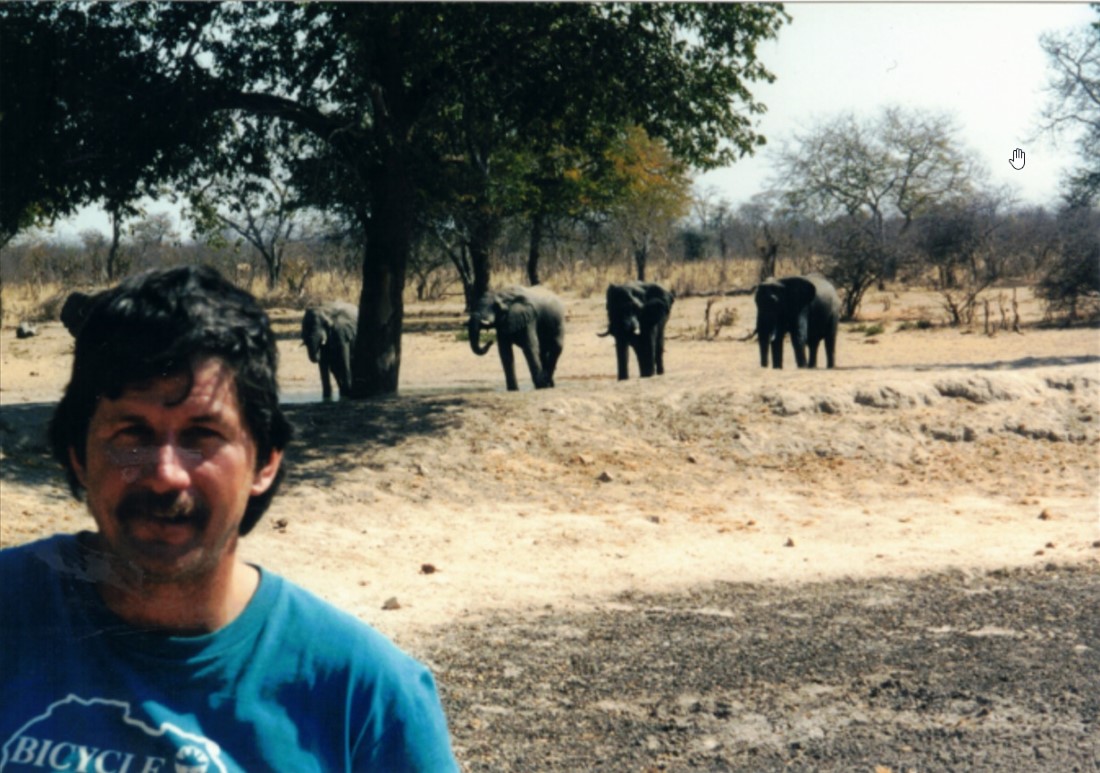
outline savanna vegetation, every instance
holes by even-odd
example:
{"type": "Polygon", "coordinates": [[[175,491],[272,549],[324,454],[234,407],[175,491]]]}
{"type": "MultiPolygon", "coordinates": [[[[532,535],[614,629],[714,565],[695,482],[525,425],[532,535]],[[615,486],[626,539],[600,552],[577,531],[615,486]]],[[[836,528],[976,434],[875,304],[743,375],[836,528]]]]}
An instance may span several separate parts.
{"type": "Polygon", "coordinates": [[[320,297],[358,302],[360,326],[353,366],[356,396],[396,391],[405,302],[460,294],[468,307],[492,284],[519,281],[587,296],[630,276],[667,282],[679,295],[745,291],[766,275],[821,270],[839,287],[847,319],[856,319],[868,288],[898,282],[930,287],[942,297],[942,324],[971,325],[992,298],[1006,315],[1006,287],[1028,284],[1045,301],[1049,322],[1071,323],[1100,317],[1100,21],[1071,35],[1041,39],[1050,63],[1050,98],[1041,129],[1077,140],[1082,164],[1068,176],[1062,201],[1048,208],[1020,207],[975,165],[950,116],[889,106],[873,117],[839,113],[782,142],[774,155],[773,185],[750,202],[736,207],[713,192],[693,190],[693,173],[728,164],[765,144],[751,120],[765,109],[749,88],[772,78],[755,46],[778,35],[789,16],[778,4],[175,4],[12,3],[0,7],[0,193],[0,272],[4,322],[54,317],[66,291],[99,286],[151,266],[209,262],[276,305],[300,306],[320,297]],[[110,214],[111,232],[85,231],[75,243],[49,239],[48,224],[87,203],[98,203],[110,214]],[[152,197],[176,200],[182,219],[144,213],[140,203],[152,197]]]}

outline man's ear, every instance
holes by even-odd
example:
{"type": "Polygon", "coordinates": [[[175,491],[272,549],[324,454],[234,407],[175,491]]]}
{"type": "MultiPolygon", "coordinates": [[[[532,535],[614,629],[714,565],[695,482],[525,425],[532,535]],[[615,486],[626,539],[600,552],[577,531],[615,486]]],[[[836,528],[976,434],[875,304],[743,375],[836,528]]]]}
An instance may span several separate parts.
{"type": "Polygon", "coordinates": [[[86,481],[86,472],[84,467],[79,461],[74,447],[69,445],[68,452],[69,462],[74,474],[82,487],[87,488],[86,481]]]}
{"type": "Polygon", "coordinates": [[[274,481],[281,465],[283,457],[283,451],[278,449],[273,449],[266,463],[261,467],[257,468],[250,491],[250,496],[259,496],[266,492],[270,487],[274,481]]]}

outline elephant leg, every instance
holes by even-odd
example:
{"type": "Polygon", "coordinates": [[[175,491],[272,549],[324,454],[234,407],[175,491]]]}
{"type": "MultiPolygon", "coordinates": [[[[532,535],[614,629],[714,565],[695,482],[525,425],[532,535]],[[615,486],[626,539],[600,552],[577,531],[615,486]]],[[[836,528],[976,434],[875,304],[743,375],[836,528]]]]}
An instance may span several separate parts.
{"type": "Polygon", "coordinates": [[[760,359],[761,367],[766,368],[768,365],[768,353],[771,343],[768,336],[761,334],[760,333],[758,342],[760,354],[760,359]]]}
{"type": "Polygon", "coordinates": [[[636,351],[639,367],[640,377],[645,378],[654,376],[654,346],[655,330],[652,329],[643,330],[638,338],[636,345],[636,351]]]}
{"type": "Polygon", "coordinates": [[[782,369],[783,365],[783,347],[784,335],[776,334],[771,341],[771,349],[773,369],[782,369]]]}
{"type": "Polygon", "coordinates": [[[521,347],[527,363],[535,389],[541,389],[550,386],[547,382],[542,366],[540,348],[537,339],[532,335],[526,346],[521,347]]]}
{"type": "Polygon", "coordinates": [[[796,339],[792,335],[792,345],[796,362],[796,366],[799,368],[804,368],[807,366],[806,355],[806,348],[803,342],[796,339]]]}
{"type": "Polygon", "coordinates": [[[555,387],[553,377],[557,362],[561,355],[562,349],[555,345],[543,347],[543,361],[542,366],[544,378],[547,387],[555,387]]]}
{"type": "Polygon", "coordinates": [[[807,352],[808,368],[817,368],[817,352],[820,341],[816,338],[811,338],[807,344],[807,352]]]}
{"type": "Polygon", "coordinates": [[[655,364],[656,372],[659,376],[664,374],[664,364],[663,360],[664,350],[664,338],[665,326],[663,322],[659,326],[656,333],[655,348],[655,364]]]}
{"type": "Polygon", "coordinates": [[[835,367],[835,353],[836,337],[837,331],[834,329],[826,333],[824,340],[827,368],[832,369],[835,367]]]}
{"type": "Polygon", "coordinates": [[[323,351],[319,359],[319,367],[322,386],[322,393],[323,399],[327,401],[332,399],[332,388],[330,376],[330,371],[326,356],[323,351]]]}
{"type": "Polygon", "coordinates": [[[801,319],[796,329],[791,331],[791,339],[797,367],[800,368],[805,368],[807,364],[806,357],[806,348],[807,332],[805,320],[801,319]]]}
{"type": "Polygon", "coordinates": [[[334,368],[339,393],[341,398],[350,397],[351,393],[351,358],[350,343],[345,342],[341,344],[338,356],[338,368],[334,368]]]}
{"type": "Polygon", "coordinates": [[[617,375],[619,381],[628,379],[628,357],[629,355],[628,342],[625,336],[616,336],[616,345],[617,375]]]}
{"type": "Polygon", "coordinates": [[[497,344],[506,380],[506,387],[508,391],[518,391],[518,384],[515,373],[514,355],[511,342],[498,331],[498,337],[497,344]]]}

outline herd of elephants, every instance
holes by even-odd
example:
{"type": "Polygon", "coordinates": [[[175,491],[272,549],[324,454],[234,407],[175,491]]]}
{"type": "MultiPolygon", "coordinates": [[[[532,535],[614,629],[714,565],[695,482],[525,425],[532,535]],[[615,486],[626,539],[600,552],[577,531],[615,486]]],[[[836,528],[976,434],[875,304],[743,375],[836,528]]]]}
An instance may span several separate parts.
{"type": "MultiPolygon", "coordinates": [[[[468,322],[469,341],[474,354],[485,355],[493,342],[481,343],[482,330],[494,329],[508,391],[518,390],[513,347],[519,348],[527,362],[535,389],[554,387],[554,372],[563,349],[565,308],[560,298],[544,288],[515,286],[485,293],[471,312],[468,322]]],[[[755,288],[757,319],[755,331],[759,341],[761,366],[768,367],[770,349],[772,367],[782,368],[784,338],[789,334],[798,367],[816,367],[818,345],[823,342],[828,368],[834,368],[840,304],[836,289],[822,274],[766,279],[755,288]]],[[[629,350],[634,350],[641,378],[663,373],[665,328],[674,302],[674,294],[659,283],[635,281],[609,285],[606,295],[608,329],[601,334],[615,339],[618,380],[627,380],[629,350]]],[[[331,379],[335,379],[341,397],[350,395],[352,353],[358,324],[356,306],[342,302],[330,302],[305,309],[301,332],[310,360],[319,366],[324,400],[332,399],[331,379]]],[[[67,297],[60,314],[64,326],[76,337],[93,303],[105,293],[90,295],[75,291],[67,297]]]]}

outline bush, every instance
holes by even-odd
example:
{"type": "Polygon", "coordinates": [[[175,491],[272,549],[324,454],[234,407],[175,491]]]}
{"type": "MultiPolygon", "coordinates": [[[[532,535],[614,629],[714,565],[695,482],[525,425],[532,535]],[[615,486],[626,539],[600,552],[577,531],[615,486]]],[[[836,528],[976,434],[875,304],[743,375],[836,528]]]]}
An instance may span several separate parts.
{"type": "Polygon", "coordinates": [[[1055,258],[1051,261],[1038,283],[1035,294],[1045,301],[1048,318],[1062,317],[1066,325],[1081,319],[1100,319],[1100,211],[1086,207],[1064,209],[1058,216],[1059,251],[1055,258]]]}

